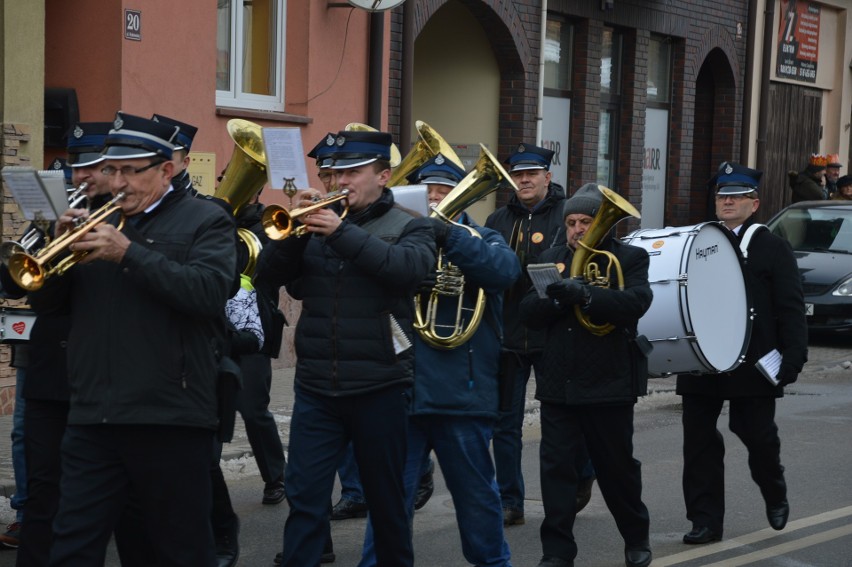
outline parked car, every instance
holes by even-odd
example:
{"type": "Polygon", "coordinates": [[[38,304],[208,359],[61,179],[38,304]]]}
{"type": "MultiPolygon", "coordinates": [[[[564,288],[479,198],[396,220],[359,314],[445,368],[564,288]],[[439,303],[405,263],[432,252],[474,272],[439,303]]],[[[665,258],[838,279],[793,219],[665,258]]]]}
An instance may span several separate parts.
{"type": "Polygon", "coordinates": [[[809,329],[816,331],[852,331],[852,201],[806,201],[790,205],[773,217],[767,224],[773,233],[788,240],[792,246],[802,276],[809,329]]]}

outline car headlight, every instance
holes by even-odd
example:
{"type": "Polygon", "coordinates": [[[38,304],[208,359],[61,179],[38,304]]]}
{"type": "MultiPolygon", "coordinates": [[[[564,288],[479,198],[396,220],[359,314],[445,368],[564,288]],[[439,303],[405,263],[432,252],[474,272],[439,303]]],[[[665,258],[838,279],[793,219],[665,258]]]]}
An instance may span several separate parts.
{"type": "Polygon", "coordinates": [[[852,277],[849,277],[840,284],[832,293],[833,296],[840,296],[847,297],[852,296],[852,277]]]}

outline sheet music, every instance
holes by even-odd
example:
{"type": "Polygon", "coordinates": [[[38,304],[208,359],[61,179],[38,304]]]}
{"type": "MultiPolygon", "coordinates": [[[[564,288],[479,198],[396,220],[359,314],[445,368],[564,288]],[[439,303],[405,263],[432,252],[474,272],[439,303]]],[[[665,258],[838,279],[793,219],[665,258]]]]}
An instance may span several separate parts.
{"type": "Polygon", "coordinates": [[[781,365],[782,357],[780,353],[776,348],[772,350],[757,361],[756,366],[761,373],[766,377],[768,381],[774,385],[778,385],[779,381],[777,377],[781,365]]]}
{"type": "Polygon", "coordinates": [[[401,206],[417,212],[425,216],[429,216],[433,210],[429,207],[428,190],[427,185],[405,185],[403,186],[395,186],[390,188],[394,196],[394,201],[401,206]]]}
{"type": "Polygon", "coordinates": [[[68,209],[68,193],[63,172],[55,170],[41,170],[38,174],[54,208],[60,214],[68,209]]]}
{"type": "Polygon", "coordinates": [[[284,188],[285,179],[293,179],[296,188],[301,190],[310,188],[307,175],[300,128],[283,127],[279,128],[263,128],[262,133],[265,154],[267,162],[267,171],[270,188],[280,190],[284,188]]]}
{"type": "Polygon", "coordinates": [[[542,263],[540,264],[531,264],[527,266],[527,271],[539,297],[543,299],[547,299],[546,289],[550,284],[561,281],[563,278],[556,265],[552,263],[542,263]]]}
{"type": "Polygon", "coordinates": [[[55,221],[61,212],[67,208],[67,199],[65,195],[64,182],[61,191],[61,198],[65,205],[58,208],[54,205],[54,198],[51,198],[50,193],[37,172],[33,168],[18,166],[7,166],[2,169],[1,174],[20,209],[23,216],[26,220],[32,221],[39,218],[49,221],[55,221]]]}

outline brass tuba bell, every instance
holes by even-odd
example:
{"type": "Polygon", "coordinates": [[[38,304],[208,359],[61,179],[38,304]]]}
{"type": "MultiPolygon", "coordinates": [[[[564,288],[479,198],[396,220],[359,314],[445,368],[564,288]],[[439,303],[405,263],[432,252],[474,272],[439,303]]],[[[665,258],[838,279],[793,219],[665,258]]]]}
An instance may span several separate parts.
{"type": "Polygon", "coordinates": [[[449,144],[439,135],[437,131],[423,121],[417,120],[415,124],[418,134],[418,140],[398,166],[395,167],[387,184],[388,187],[406,184],[406,178],[427,161],[440,153],[446,158],[461,168],[465,168],[463,163],[449,144]]]}
{"type": "MultiPolygon", "coordinates": [[[[258,124],[242,119],[232,119],[227,122],[227,131],[235,146],[231,159],[223,172],[221,180],[214,193],[214,197],[224,200],[231,206],[234,215],[256,195],[267,181],[267,164],[262,135],[262,129],[258,124]]],[[[248,251],[248,260],[241,272],[252,277],[262,246],[258,238],[247,229],[240,229],[237,234],[239,241],[245,245],[248,251]]]]}
{"type": "MultiPolygon", "coordinates": [[[[439,251],[436,272],[436,283],[428,294],[428,299],[424,314],[420,294],[415,295],[415,321],[413,326],[424,342],[437,349],[449,350],[465,344],[476,332],[484,314],[486,299],[484,289],[478,288],[476,304],[466,327],[463,315],[464,275],[456,266],[443,260],[443,254],[439,251]],[[438,325],[436,321],[439,300],[442,295],[446,298],[455,297],[457,302],[456,319],[453,325],[438,325]],[[438,327],[449,327],[449,333],[442,335],[438,332],[438,327]]],[[[472,204],[503,186],[508,185],[517,190],[513,181],[502,166],[484,145],[480,144],[480,155],[472,169],[441,202],[430,215],[465,229],[474,237],[481,237],[476,229],[451,220],[472,204]]]]}
{"type": "MultiPolygon", "coordinates": [[[[609,251],[595,249],[607,234],[618,222],[628,217],[641,218],[639,211],[623,197],[606,187],[597,185],[603,196],[602,203],[586,233],[578,243],[569,270],[569,276],[573,278],[582,276],[583,280],[590,285],[604,287],[612,287],[611,271],[614,267],[616,271],[618,290],[624,290],[624,280],[620,264],[617,258],[609,251]],[[605,256],[608,260],[607,268],[603,276],[598,265],[591,261],[598,256],[605,256]]],[[[579,305],[574,305],[575,315],[581,325],[596,336],[606,335],[615,328],[611,323],[595,324],[583,312],[579,305]]]]}

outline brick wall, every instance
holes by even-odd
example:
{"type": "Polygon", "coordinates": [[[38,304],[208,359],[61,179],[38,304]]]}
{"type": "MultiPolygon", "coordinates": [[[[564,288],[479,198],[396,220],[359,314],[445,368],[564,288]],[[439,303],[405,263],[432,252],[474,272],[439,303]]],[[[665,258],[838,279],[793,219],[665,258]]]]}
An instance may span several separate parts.
{"type": "MultiPolygon", "coordinates": [[[[30,140],[30,126],[26,124],[3,123],[0,135],[0,147],[2,147],[2,166],[31,166],[27,145],[30,140]]],[[[10,345],[2,344],[0,348],[0,414],[5,415],[11,414],[14,408],[15,389],[15,370],[9,366],[11,359],[11,349],[10,345]]],[[[23,230],[24,221],[4,182],[2,190],[2,201],[0,201],[0,227],[3,241],[10,240],[18,240],[23,230]]],[[[0,299],[0,307],[22,305],[21,301],[4,300],[0,299]]]]}

